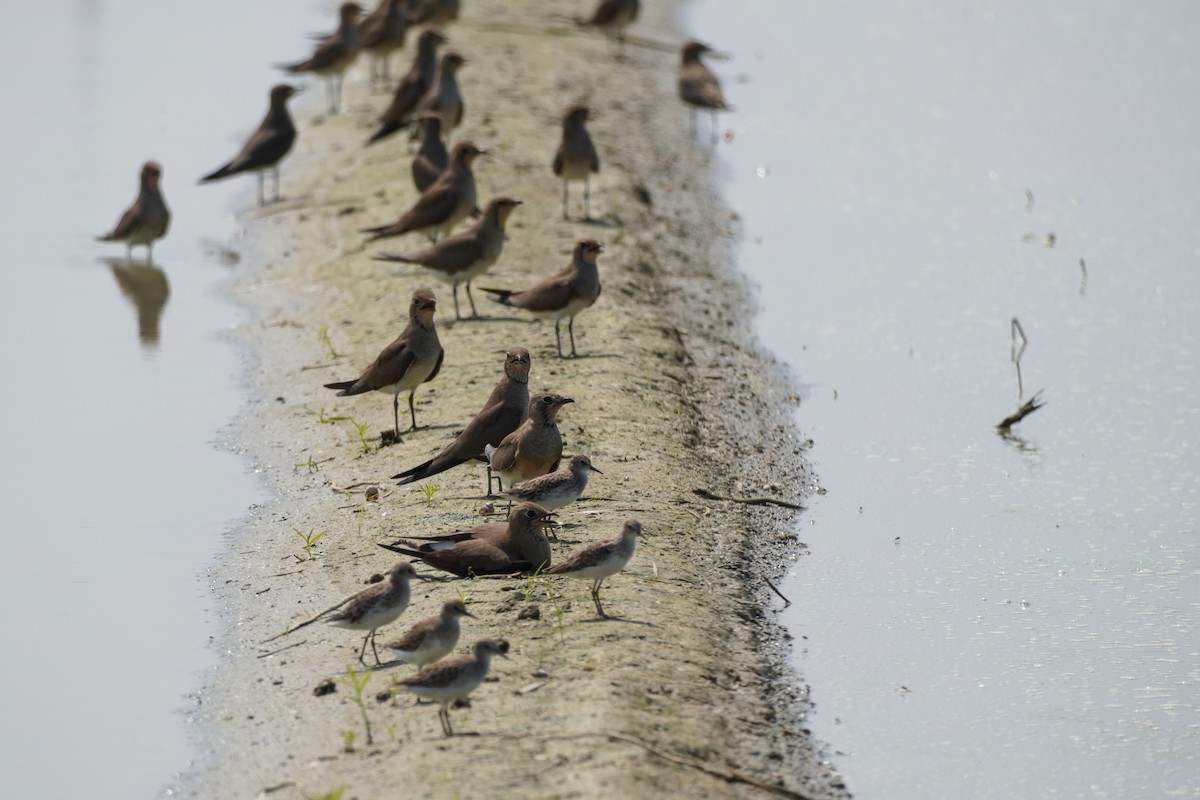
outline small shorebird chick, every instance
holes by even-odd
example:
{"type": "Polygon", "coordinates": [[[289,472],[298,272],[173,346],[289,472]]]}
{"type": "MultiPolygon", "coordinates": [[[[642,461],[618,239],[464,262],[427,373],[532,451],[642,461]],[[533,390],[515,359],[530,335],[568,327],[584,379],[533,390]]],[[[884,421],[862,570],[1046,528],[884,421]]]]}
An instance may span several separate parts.
{"type": "Polygon", "coordinates": [[[399,440],[398,407],[400,393],[407,391],[411,422],[410,431],[417,429],[414,404],[415,389],[422,383],[433,380],[439,372],[444,358],[444,351],[439,341],[434,318],[436,299],[432,291],[424,288],[413,292],[409,310],[409,321],[400,335],[392,342],[365,368],[357,379],[325,384],[325,388],[340,390],[337,396],[350,396],[372,391],[393,393],[394,433],[399,440]]]}
{"type": "Polygon", "coordinates": [[[536,503],[550,511],[554,511],[578,499],[586,488],[590,472],[603,473],[594,467],[589,457],[585,455],[576,455],[571,457],[566,466],[556,471],[546,474],[500,492],[500,494],[518,502],[531,502],[536,503]]]}
{"type": "Polygon", "coordinates": [[[130,207],[125,211],[112,231],[102,236],[96,237],[98,241],[126,243],[127,249],[127,259],[132,262],[132,248],[137,245],[144,245],[147,249],[146,262],[151,263],[153,242],[164,237],[169,227],[170,213],[162,194],[160,185],[162,168],[157,161],[146,161],[140,171],[138,196],[130,207]]]}
{"type": "Polygon", "coordinates": [[[460,141],[452,147],[449,165],[435,183],[422,193],[414,205],[394,223],[365,229],[360,232],[372,234],[367,238],[366,244],[382,238],[398,236],[417,231],[424,232],[434,241],[470,215],[476,208],[476,187],[472,166],[476,157],[486,153],[468,141],[460,141]]]}
{"type": "Polygon", "coordinates": [[[258,197],[260,206],[265,205],[264,185],[267,172],[274,172],[275,191],[274,202],[280,201],[279,164],[291,149],[296,138],[296,129],[287,108],[287,101],[299,92],[296,88],[286,84],[278,84],[271,89],[268,113],[253,134],[249,137],[239,153],[228,163],[200,179],[201,184],[244,172],[255,172],[258,176],[258,197]]]}
{"type": "Polygon", "coordinates": [[[604,246],[598,241],[586,238],[575,245],[571,263],[561,272],[532,288],[522,291],[487,288],[480,287],[500,304],[527,310],[540,319],[554,319],[558,357],[564,357],[561,344],[560,322],[567,318],[571,345],[571,357],[577,356],[573,330],[574,319],[577,314],[593,305],[601,293],[601,285],[596,260],[604,246]]]}
{"type": "Polygon", "coordinates": [[[419,669],[442,658],[452,652],[459,640],[461,630],[460,619],[465,616],[474,618],[461,599],[456,598],[445,602],[439,615],[425,619],[417,623],[399,638],[382,646],[389,650],[402,662],[415,665],[419,669]]]}
{"type": "Polygon", "coordinates": [[[387,137],[410,124],[419,102],[432,85],[437,71],[437,48],[446,41],[445,36],[435,29],[424,29],[417,39],[417,51],[411,68],[398,84],[391,102],[380,119],[380,128],[367,140],[368,145],[387,137]]]}
{"type": "Polygon", "coordinates": [[[381,0],[375,10],[364,18],[359,26],[361,46],[371,57],[369,84],[373,88],[380,83],[386,85],[390,79],[390,55],[403,47],[409,25],[409,21],[405,7],[408,0],[381,0]]]}
{"type": "Polygon", "coordinates": [[[344,73],[357,57],[361,45],[358,22],[363,9],[356,2],[343,2],[339,9],[339,28],[318,45],[309,59],[291,64],[276,65],[291,74],[310,72],[325,77],[331,114],[337,114],[340,106],[342,80],[344,73]]]}
{"type": "Polygon", "coordinates": [[[601,0],[588,20],[581,20],[580,24],[600,29],[609,37],[611,53],[612,42],[616,42],[619,47],[619,55],[624,56],[625,29],[635,21],[640,10],[639,0],[601,0]]]}
{"type": "Polygon", "coordinates": [[[367,630],[358,660],[365,666],[365,648],[370,641],[377,666],[381,664],[375,644],[375,637],[377,629],[393,622],[400,616],[408,605],[410,597],[410,580],[415,577],[415,571],[409,562],[397,562],[382,581],[370,586],[347,599],[338,611],[326,617],[326,622],[331,625],[355,630],[367,630]]]}
{"type": "Polygon", "coordinates": [[[397,687],[440,704],[439,717],[445,736],[453,736],[453,731],[449,717],[448,708],[450,704],[467,696],[483,683],[489,669],[491,657],[495,655],[506,656],[510,646],[506,640],[483,639],[476,642],[471,655],[459,655],[430,664],[414,675],[397,681],[397,687]]]}
{"type": "Polygon", "coordinates": [[[701,54],[714,51],[710,46],[694,40],[686,43],[682,48],[682,60],[678,77],[679,94],[682,100],[690,106],[691,134],[695,135],[697,109],[707,109],[711,111],[712,123],[712,139],[714,143],[718,141],[717,118],[717,110],[728,110],[719,82],[714,74],[700,59],[701,54]]]}
{"type": "Polygon", "coordinates": [[[429,566],[463,577],[534,571],[550,565],[552,554],[544,529],[554,514],[532,503],[523,503],[513,508],[506,523],[486,523],[469,530],[437,537],[407,537],[424,542],[415,547],[403,539],[391,544],[379,543],[384,549],[420,559],[429,566]]]}
{"type": "Polygon", "coordinates": [[[502,483],[501,488],[506,485],[510,487],[557,470],[562,453],[562,440],[556,417],[562,405],[575,402],[572,398],[552,393],[540,393],[530,398],[527,418],[517,429],[503,439],[497,447],[488,446],[484,448],[484,454],[490,467],[502,483]]]}
{"type": "Polygon", "coordinates": [[[600,600],[600,587],[605,579],[620,572],[627,564],[634,553],[637,536],[644,534],[642,526],[636,519],[627,519],[621,532],[618,536],[593,543],[572,554],[567,560],[546,570],[544,574],[559,574],[574,578],[593,580],[592,596],[598,616],[602,618],[607,617],[600,600]]]}
{"type": "Polygon", "coordinates": [[[562,121],[562,137],[552,165],[553,173],[563,179],[563,219],[568,220],[569,182],[574,181],[584,181],[584,220],[590,220],[590,173],[598,173],[600,167],[597,151],[584,124],[590,117],[590,107],[580,104],[571,104],[565,109],[562,121]]]}

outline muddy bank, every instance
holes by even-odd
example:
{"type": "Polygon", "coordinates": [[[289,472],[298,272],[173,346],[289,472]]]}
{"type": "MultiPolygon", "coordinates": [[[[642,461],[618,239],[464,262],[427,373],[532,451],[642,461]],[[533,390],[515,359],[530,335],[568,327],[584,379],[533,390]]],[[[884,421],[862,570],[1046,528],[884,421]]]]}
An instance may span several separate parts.
{"type": "Polygon", "coordinates": [[[802,447],[787,422],[788,390],[777,369],[756,350],[748,326],[748,297],[729,265],[729,218],[707,184],[708,145],[688,141],[686,114],[673,97],[677,34],[667,9],[645,8],[626,61],[611,59],[605,41],[545,12],[543,2],[479,2],[448,33],[470,62],[460,74],[468,114],[454,138],[470,138],[490,153],[475,164],[480,199],[508,193],[526,201],[512,217],[503,257],[481,284],[520,288],[565,265],[576,238],[601,238],[603,295],[575,326],[582,359],[556,359],[552,324],[531,322],[475,295],[486,320],[454,322],[450,293],[420,270],[371,260],[373,252],[422,247],[417,236],[363,249],[358,229],[391,220],[413,201],[407,145],[395,139],[362,148],[387,97],[367,93],[364,63],[346,81],[347,114],[302,117],[299,150],[285,165],[285,203],[245,215],[248,240],[265,266],[239,283],[238,296],[258,309],[260,320],[240,333],[256,356],[251,378],[256,399],[237,435],[276,493],[230,546],[231,556],[213,575],[213,586],[232,623],[223,670],[201,694],[199,716],[209,734],[207,762],[185,790],[196,797],[302,797],[344,786],[348,797],[526,796],[757,796],[763,790],[704,773],[695,763],[814,796],[839,796],[842,785],[804,729],[805,698],[783,662],[784,642],[767,609],[776,602],[764,582],[798,551],[787,510],[700,499],[692,489],[803,501],[802,447]],[[413,706],[410,697],[376,700],[405,666],[374,669],[364,691],[373,744],[346,686],[319,697],[313,688],[355,663],[360,635],[318,624],[269,645],[258,644],[359,589],[394,560],[375,543],[477,525],[483,500],[483,466],[464,466],[437,476],[431,500],[415,486],[397,487],[386,477],[438,453],[479,407],[498,377],[505,349],[519,344],[532,352],[531,390],[557,391],[577,399],[559,417],[568,453],[587,453],[601,470],[582,500],[564,509],[556,559],[638,517],[649,533],[626,571],[605,584],[605,607],[620,619],[596,621],[585,583],[563,580],[419,580],[408,612],[379,636],[396,635],[461,591],[478,618],[464,624],[463,647],[484,635],[507,638],[513,648],[466,708],[451,711],[461,737],[443,739],[433,706],[413,706]],[[403,326],[411,290],[423,285],[437,290],[445,367],[418,393],[417,420],[428,427],[381,448],[378,434],[391,426],[391,399],[381,394],[338,399],[321,384],[356,374],[403,326]],[[550,172],[562,106],[587,102],[598,116],[590,125],[604,167],[592,188],[592,209],[603,225],[561,221],[559,182],[550,172]],[[530,603],[538,604],[541,619],[517,619],[530,603]],[[325,533],[308,551],[299,533],[325,533]],[[381,486],[378,503],[364,499],[367,485],[381,486]]]}

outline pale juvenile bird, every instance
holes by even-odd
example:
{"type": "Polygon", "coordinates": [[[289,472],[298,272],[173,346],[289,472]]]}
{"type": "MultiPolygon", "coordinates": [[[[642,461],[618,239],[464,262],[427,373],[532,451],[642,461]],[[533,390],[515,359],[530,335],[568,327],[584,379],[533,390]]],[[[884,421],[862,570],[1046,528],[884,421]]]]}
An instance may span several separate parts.
{"type": "Polygon", "coordinates": [[[162,194],[160,185],[162,168],[156,161],[146,161],[140,171],[138,196],[129,208],[125,211],[112,231],[102,236],[96,237],[98,241],[126,243],[127,257],[132,262],[132,248],[137,245],[143,245],[147,248],[146,263],[151,262],[153,242],[166,236],[171,216],[162,194]]]}
{"type": "Polygon", "coordinates": [[[566,107],[562,119],[562,137],[552,165],[553,173],[563,179],[563,220],[568,219],[569,182],[584,181],[584,220],[590,220],[590,174],[599,172],[599,157],[585,124],[591,113],[587,105],[573,104],[566,107]]]}
{"type": "Polygon", "coordinates": [[[417,51],[411,68],[398,84],[389,107],[380,118],[380,128],[367,140],[368,145],[384,138],[409,125],[420,101],[432,85],[438,66],[437,49],[447,40],[442,33],[434,29],[424,29],[417,39],[417,51]]]}
{"type": "Polygon", "coordinates": [[[563,447],[556,417],[563,405],[575,402],[572,398],[548,392],[535,395],[530,399],[527,418],[517,429],[503,439],[497,447],[488,446],[483,449],[492,471],[498,476],[503,486],[512,486],[527,481],[558,469],[563,447]]]}
{"type": "Polygon", "coordinates": [[[551,550],[545,530],[553,513],[533,503],[522,503],[512,509],[506,523],[486,523],[469,530],[436,537],[408,537],[389,544],[379,543],[384,549],[419,559],[429,566],[462,577],[536,571],[551,565],[551,550]],[[422,541],[414,546],[410,540],[422,541]]]}
{"type": "Polygon", "coordinates": [[[309,72],[325,77],[331,115],[339,112],[342,81],[344,73],[357,57],[361,45],[358,23],[363,8],[354,2],[343,2],[339,9],[339,25],[337,31],[322,41],[316,48],[309,59],[291,64],[277,65],[281,69],[293,74],[309,72]]]}
{"type": "Polygon", "coordinates": [[[386,85],[390,78],[390,58],[392,53],[404,46],[409,23],[406,7],[407,0],[380,0],[378,6],[362,20],[359,26],[359,32],[362,49],[371,56],[370,75],[370,83],[372,87],[381,82],[386,85]]]}
{"type": "Polygon", "coordinates": [[[682,46],[682,61],[678,77],[679,93],[682,100],[690,106],[691,134],[695,135],[697,109],[709,109],[712,117],[712,139],[714,143],[718,140],[717,119],[717,110],[728,110],[718,79],[709,68],[701,62],[700,57],[703,53],[713,52],[712,48],[703,43],[692,40],[682,46]]]}
{"type": "Polygon", "coordinates": [[[408,562],[397,562],[383,580],[364,589],[347,599],[336,612],[326,617],[326,622],[334,626],[357,630],[367,630],[358,660],[365,665],[365,648],[370,641],[377,665],[381,663],[374,641],[377,629],[393,622],[400,616],[408,605],[410,597],[410,580],[416,576],[413,567],[408,562]]]}
{"type": "Polygon", "coordinates": [[[381,352],[361,373],[358,379],[325,384],[325,388],[340,390],[338,396],[356,395],[372,391],[393,393],[394,423],[395,436],[399,439],[398,412],[400,393],[407,391],[411,422],[410,430],[417,429],[414,404],[415,389],[422,383],[433,380],[439,372],[444,358],[444,351],[439,341],[434,318],[436,298],[429,289],[419,289],[413,292],[409,310],[409,321],[402,333],[381,352]]]}
{"type": "Polygon", "coordinates": [[[258,197],[260,206],[265,204],[264,186],[266,173],[273,172],[275,180],[275,201],[280,200],[279,163],[290,151],[296,138],[296,129],[287,107],[287,101],[299,92],[296,88],[286,84],[278,84],[271,89],[269,109],[265,117],[234,158],[226,164],[200,179],[201,183],[213,181],[244,172],[255,172],[258,176],[258,197]]]}
{"type": "Polygon", "coordinates": [[[565,269],[546,281],[524,291],[506,290],[480,287],[489,293],[496,302],[528,311],[540,319],[554,319],[558,356],[563,358],[560,327],[561,320],[567,319],[571,345],[571,357],[577,356],[572,324],[576,315],[594,304],[601,292],[601,286],[596,259],[603,250],[603,245],[594,239],[580,240],[575,246],[571,263],[565,269]]]}
{"type": "Polygon", "coordinates": [[[640,10],[639,0],[600,0],[591,17],[581,21],[581,24],[597,28],[604,32],[610,39],[610,48],[614,40],[618,45],[620,54],[624,54],[625,29],[635,21],[640,10]]]}
{"type": "Polygon", "coordinates": [[[518,502],[534,502],[550,511],[554,511],[578,499],[587,487],[590,472],[604,474],[594,466],[587,455],[576,455],[571,457],[565,466],[557,470],[508,489],[502,490],[499,494],[518,502]]]}
{"type": "Polygon", "coordinates": [[[432,84],[418,105],[418,112],[431,111],[438,113],[442,119],[442,132],[447,138],[453,130],[461,124],[465,110],[465,106],[457,81],[457,72],[467,61],[459,52],[451,50],[441,55],[437,72],[432,84]]]}
{"type": "Polygon", "coordinates": [[[458,19],[461,4],[459,0],[411,0],[409,14],[413,24],[437,25],[444,26],[458,19]]]}
{"type": "Polygon", "coordinates": [[[590,544],[570,555],[567,560],[546,570],[544,574],[557,574],[575,578],[592,580],[592,598],[599,617],[607,617],[600,600],[600,588],[604,580],[618,573],[628,564],[635,550],[636,538],[643,533],[642,525],[635,519],[627,519],[619,536],[590,544]]]}
{"type": "MultiPolygon", "coordinates": [[[[435,457],[417,466],[393,476],[400,486],[416,482],[445,471],[473,459],[484,460],[484,449],[489,445],[497,445],[510,433],[518,428],[525,419],[529,402],[528,380],[531,360],[528,351],[522,347],[515,347],[507,351],[504,364],[504,374],[481,409],[454,440],[435,457]]],[[[489,467],[488,493],[491,488],[490,471],[489,467]]]]}
{"type": "Polygon", "coordinates": [[[439,703],[439,719],[445,736],[453,736],[448,710],[450,704],[467,696],[483,683],[489,669],[491,657],[495,655],[506,657],[510,645],[504,640],[483,639],[475,643],[472,655],[457,655],[429,665],[413,676],[401,679],[395,684],[398,688],[439,703]]]}
{"type": "Polygon", "coordinates": [[[439,615],[425,619],[415,624],[399,638],[382,645],[402,662],[415,665],[419,669],[442,658],[452,652],[459,640],[461,629],[460,621],[462,616],[473,617],[461,599],[456,598],[445,602],[439,615]]]}
{"type": "Polygon", "coordinates": [[[477,222],[468,229],[449,236],[425,250],[409,255],[390,253],[380,253],[375,260],[417,264],[431,271],[439,279],[452,285],[456,319],[462,319],[456,294],[459,285],[465,283],[472,318],[478,317],[471,293],[471,281],[486,271],[498,260],[506,237],[505,226],[510,213],[523,201],[508,197],[499,197],[491,200],[477,222]]]}
{"type": "Polygon", "coordinates": [[[486,153],[468,141],[461,141],[452,146],[449,165],[436,182],[423,192],[413,206],[394,223],[361,230],[372,235],[367,238],[367,243],[380,239],[418,231],[426,233],[434,241],[470,215],[476,208],[476,188],[472,165],[477,156],[486,153]]]}
{"type": "Polygon", "coordinates": [[[441,117],[437,112],[428,111],[417,114],[417,119],[420,136],[420,142],[411,164],[411,170],[415,187],[420,194],[430,187],[445,170],[449,163],[449,156],[441,136],[441,117]]]}

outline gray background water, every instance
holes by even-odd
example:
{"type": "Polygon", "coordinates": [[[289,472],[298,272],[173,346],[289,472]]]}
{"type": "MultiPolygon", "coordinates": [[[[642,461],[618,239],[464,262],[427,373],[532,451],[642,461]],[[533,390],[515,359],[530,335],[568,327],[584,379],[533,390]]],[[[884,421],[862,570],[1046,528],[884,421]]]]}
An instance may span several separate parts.
{"type": "Polygon", "coordinates": [[[208,638],[220,633],[204,582],[205,567],[228,545],[222,536],[263,492],[243,460],[217,448],[221,430],[240,409],[240,356],[223,332],[245,316],[221,297],[220,287],[235,270],[219,251],[239,247],[232,214],[253,204],[253,178],[197,188],[195,180],[233,155],[266,110],[266,91],[279,77],[269,64],[303,54],[305,31],[329,28],[332,19],[317,6],[276,0],[167,3],[150,0],[62,0],[27,4],[0,29],[0,82],[5,100],[3,227],[5,287],[0,296],[5,335],[0,362],[7,386],[0,423],[4,453],[0,497],[6,522],[0,580],[5,656],[0,662],[0,761],[5,793],[14,797],[148,797],[162,792],[195,752],[186,720],[190,698],[216,660],[208,638]],[[155,248],[155,268],[124,266],[124,246],[94,242],[136,196],[138,170],[148,157],[162,161],[164,192],[175,217],[168,237],[155,248]]]}
{"type": "Polygon", "coordinates": [[[795,602],[782,616],[796,636],[796,663],[818,703],[812,727],[831,744],[850,788],[861,798],[1200,797],[1200,594],[1194,532],[1200,489],[1200,218],[1200,47],[1200,6],[1186,2],[828,3],[791,0],[737,4],[697,0],[688,6],[689,29],[733,58],[713,63],[737,112],[722,119],[735,138],[717,148],[718,187],[739,216],[738,262],[761,288],[760,329],[767,346],[789,362],[803,391],[797,423],[816,443],[811,455],[826,495],[815,499],[798,533],[813,553],[799,561],[783,591],[795,602]],[[1018,405],[1008,334],[1016,316],[1031,340],[1022,362],[1025,396],[1044,388],[1047,405],[1001,439],[992,427],[1018,405]]]}

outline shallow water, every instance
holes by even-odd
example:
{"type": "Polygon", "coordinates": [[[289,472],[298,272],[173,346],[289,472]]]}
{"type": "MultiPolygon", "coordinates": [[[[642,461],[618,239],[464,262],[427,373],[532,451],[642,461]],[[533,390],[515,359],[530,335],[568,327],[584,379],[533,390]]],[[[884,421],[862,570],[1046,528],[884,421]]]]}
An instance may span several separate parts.
{"type": "Polygon", "coordinates": [[[8,340],[0,359],[9,389],[0,418],[0,438],[5,444],[0,499],[8,515],[5,557],[0,566],[6,649],[0,672],[3,701],[0,748],[7,794],[24,797],[145,797],[163,793],[193,757],[194,743],[186,721],[193,691],[216,660],[209,639],[220,631],[207,586],[206,568],[226,547],[225,533],[264,492],[244,460],[221,448],[222,430],[246,402],[237,381],[244,361],[224,332],[246,317],[222,296],[221,287],[253,258],[239,251],[233,214],[253,204],[253,178],[197,188],[196,179],[229,158],[265,111],[267,88],[279,78],[268,65],[303,52],[303,33],[329,24],[320,8],[295,8],[283,0],[247,4],[230,0],[181,6],[158,2],[77,0],[23,5],[20,22],[0,31],[6,67],[0,77],[10,115],[3,147],[5,279],[0,305],[8,340]],[[135,197],[139,167],[149,157],[164,164],[164,192],[174,215],[169,236],[155,248],[153,266],[126,263],[123,245],[95,243],[135,197]],[[274,31],[274,44],[259,42],[260,31],[274,31]]]}
{"type": "Polygon", "coordinates": [[[718,146],[718,187],[739,217],[738,262],[761,289],[758,326],[767,346],[789,363],[803,392],[796,422],[816,443],[810,454],[825,495],[815,498],[797,534],[812,547],[781,588],[795,603],[781,615],[796,637],[796,666],[814,692],[814,732],[829,742],[850,789],[860,798],[1200,796],[1200,579],[1194,551],[1200,484],[1199,147],[1200,54],[1188,34],[1200,24],[1200,8],[1191,4],[1092,2],[979,4],[766,2],[745,6],[699,0],[689,6],[688,28],[733,58],[713,63],[736,110],[721,120],[734,139],[718,146]],[[1017,376],[1010,360],[1010,320],[1017,317],[1030,341],[1021,361],[1024,399],[1041,389],[1047,404],[1002,439],[992,427],[1018,406],[1017,376]]]}

